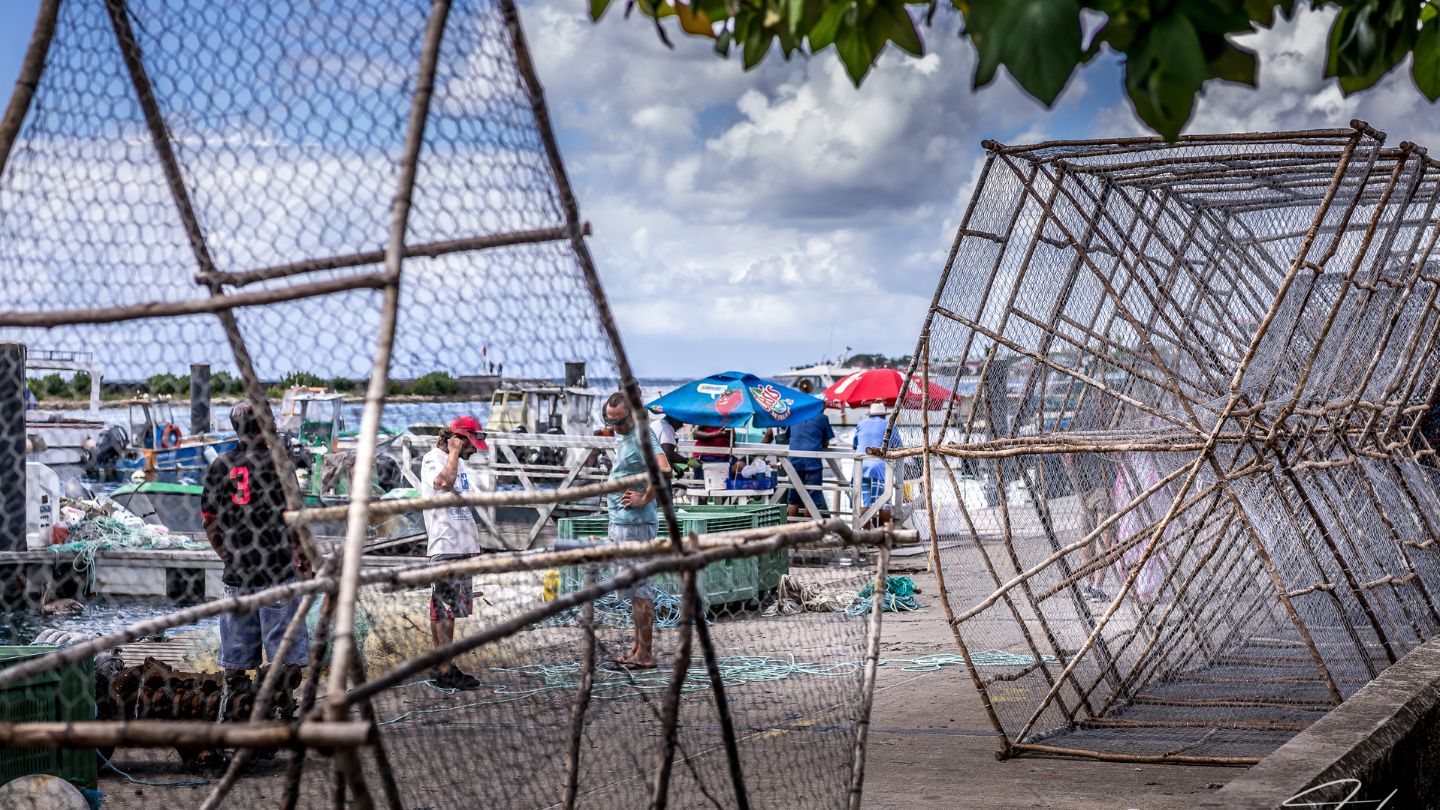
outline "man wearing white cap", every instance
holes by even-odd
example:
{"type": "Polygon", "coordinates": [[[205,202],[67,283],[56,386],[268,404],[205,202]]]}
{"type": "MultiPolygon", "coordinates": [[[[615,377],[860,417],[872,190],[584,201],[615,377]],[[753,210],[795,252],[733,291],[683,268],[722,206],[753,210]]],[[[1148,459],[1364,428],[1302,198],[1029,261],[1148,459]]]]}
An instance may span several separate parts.
{"type": "MultiPolygon", "coordinates": [[[[868,416],[857,425],[852,444],[855,449],[862,451],[885,446],[885,436],[887,424],[887,412],[884,404],[878,401],[870,404],[868,416]]],[[[883,459],[868,457],[860,463],[862,509],[868,509],[884,493],[886,478],[886,464],[883,459]]],[[[891,521],[891,508],[887,505],[881,508],[878,516],[881,523],[888,527],[891,521]]],[[[902,446],[897,432],[892,433],[888,446],[892,448],[902,446]]]]}

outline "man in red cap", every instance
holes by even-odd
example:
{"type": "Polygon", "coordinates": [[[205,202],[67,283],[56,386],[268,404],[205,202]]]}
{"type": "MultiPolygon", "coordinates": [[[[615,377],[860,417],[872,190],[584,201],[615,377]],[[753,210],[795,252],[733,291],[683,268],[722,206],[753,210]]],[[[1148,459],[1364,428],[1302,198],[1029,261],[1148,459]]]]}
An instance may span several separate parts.
{"type": "MultiPolygon", "coordinates": [[[[422,458],[420,482],[422,499],[450,493],[462,494],[473,491],[474,484],[464,462],[478,450],[487,449],[479,422],[471,416],[463,416],[454,420],[439,436],[436,447],[422,458]]],[[[428,537],[428,554],[432,562],[438,563],[470,557],[480,552],[478,527],[472,510],[468,505],[424,510],[423,514],[428,537]]],[[[470,616],[473,604],[473,584],[469,576],[434,582],[429,611],[433,640],[437,649],[454,641],[454,620],[470,616]]],[[[431,671],[431,677],[436,686],[447,689],[473,689],[481,685],[479,681],[450,662],[443,662],[431,671]]]]}

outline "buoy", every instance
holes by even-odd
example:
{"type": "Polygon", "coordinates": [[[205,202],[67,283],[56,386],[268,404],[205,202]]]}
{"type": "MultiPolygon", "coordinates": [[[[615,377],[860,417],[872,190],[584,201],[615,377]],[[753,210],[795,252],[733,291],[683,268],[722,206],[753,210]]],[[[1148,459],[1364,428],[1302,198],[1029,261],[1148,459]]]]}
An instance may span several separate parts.
{"type": "Polygon", "coordinates": [[[89,810],[90,806],[81,791],[62,778],[46,774],[37,774],[18,778],[0,786],[0,806],[9,810],[89,810]]]}

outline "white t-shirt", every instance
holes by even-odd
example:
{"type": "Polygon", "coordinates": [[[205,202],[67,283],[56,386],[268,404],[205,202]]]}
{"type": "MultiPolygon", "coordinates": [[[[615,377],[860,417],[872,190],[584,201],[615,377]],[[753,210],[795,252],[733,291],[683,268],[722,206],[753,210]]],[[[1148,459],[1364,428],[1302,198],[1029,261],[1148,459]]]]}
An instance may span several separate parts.
{"type": "Polygon", "coordinates": [[[678,445],[677,437],[675,428],[664,418],[660,418],[651,423],[660,445],[668,444],[678,445]]]}
{"type": "MultiPolygon", "coordinates": [[[[429,556],[457,554],[462,555],[480,553],[479,534],[473,511],[470,507],[457,506],[424,510],[423,516],[428,538],[427,552],[429,556]]],[[[427,498],[451,492],[461,494],[472,491],[472,479],[463,460],[458,466],[455,483],[450,490],[438,490],[434,484],[436,478],[444,469],[448,461],[448,453],[438,447],[429,451],[422,459],[420,488],[421,498],[427,498]]]]}

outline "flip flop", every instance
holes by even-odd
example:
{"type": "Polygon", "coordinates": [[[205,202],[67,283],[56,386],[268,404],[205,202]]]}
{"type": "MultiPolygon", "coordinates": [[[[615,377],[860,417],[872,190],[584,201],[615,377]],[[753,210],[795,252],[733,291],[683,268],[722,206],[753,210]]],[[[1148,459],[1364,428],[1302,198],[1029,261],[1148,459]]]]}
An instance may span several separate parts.
{"type": "Polygon", "coordinates": [[[629,670],[641,670],[656,669],[655,663],[641,663],[627,660],[622,662],[620,661],[615,662],[624,669],[629,670]]]}

